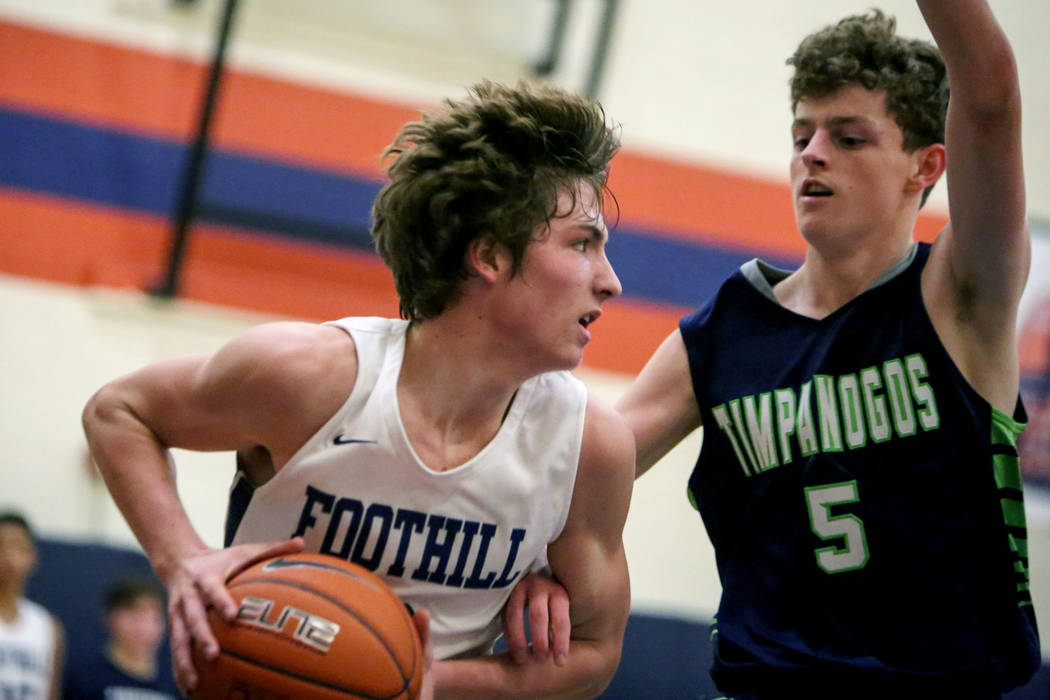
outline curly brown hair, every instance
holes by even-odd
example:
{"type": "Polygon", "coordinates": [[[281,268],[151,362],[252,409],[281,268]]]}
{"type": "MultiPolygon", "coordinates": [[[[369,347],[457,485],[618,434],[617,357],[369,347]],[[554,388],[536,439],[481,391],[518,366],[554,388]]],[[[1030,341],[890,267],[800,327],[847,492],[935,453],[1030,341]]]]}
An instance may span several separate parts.
{"type": "MultiPolygon", "coordinates": [[[[910,152],[944,140],[949,91],[944,62],[937,47],[928,42],[896,36],[896,20],[875,9],[868,14],[847,17],[806,37],[786,63],[795,69],[790,81],[792,113],[802,99],[826,97],[846,85],[859,85],[869,90],[884,92],[887,110],[902,131],[904,149],[910,152]]],[[[925,201],[932,186],[922,195],[925,201]]]]}
{"type": "Polygon", "coordinates": [[[458,298],[461,282],[469,276],[464,257],[472,240],[488,236],[511,251],[516,274],[537,227],[564,213],[556,212],[559,191],[576,197],[578,182],[591,187],[602,203],[609,163],[620,147],[617,127],[608,124],[601,105],[553,86],[520,84],[515,89],[486,81],[471,87],[466,98],[446,101],[447,109],[405,125],[383,155],[396,157],[388,170],[391,181],[382,188],[372,207],[372,234],[378,253],[392,271],[403,317],[417,321],[438,316],[458,298]]]}

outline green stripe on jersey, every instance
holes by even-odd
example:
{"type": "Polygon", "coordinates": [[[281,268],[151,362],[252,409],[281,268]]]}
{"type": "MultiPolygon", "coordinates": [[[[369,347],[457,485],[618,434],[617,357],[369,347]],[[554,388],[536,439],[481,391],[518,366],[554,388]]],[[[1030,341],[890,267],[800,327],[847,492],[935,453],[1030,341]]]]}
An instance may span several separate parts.
{"type": "Polygon", "coordinates": [[[1031,605],[1029,586],[1028,549],[1025,512],[1023,502],[1022,483],[1016,449],[1017,442],[1025,426],[996,408],[992,408],[991,441],[993,445],[1009,447],[1012,454],[993,454],[993,467],[997,489],[1007,489],[1011,494],[999,498],[1010,548],[1016,558],[1014,564],[1014,570],[1024,578],[1017,583],[1018,601],[1019,606],[1031,605]]]}

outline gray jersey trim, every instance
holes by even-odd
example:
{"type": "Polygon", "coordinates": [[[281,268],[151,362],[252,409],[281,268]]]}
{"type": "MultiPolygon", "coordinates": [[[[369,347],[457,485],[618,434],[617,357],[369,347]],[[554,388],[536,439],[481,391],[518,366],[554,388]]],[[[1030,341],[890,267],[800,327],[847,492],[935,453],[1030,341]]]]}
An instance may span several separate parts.
{"type": "MultiPolygon", "coordinates": [[[[740,270],[742,274],[752,285],[757,291],[775,303],[780,304],[773,290],[774,286],[788,277],[793,271],[775,267],[755,257],[741,265],[740,270]]],[[[913,262],[918,250],[918,243],[913,243],[904,257],[885,271],[869,286],[868,290],[876,288],[890,281],[900,274],[913,262]]]]}

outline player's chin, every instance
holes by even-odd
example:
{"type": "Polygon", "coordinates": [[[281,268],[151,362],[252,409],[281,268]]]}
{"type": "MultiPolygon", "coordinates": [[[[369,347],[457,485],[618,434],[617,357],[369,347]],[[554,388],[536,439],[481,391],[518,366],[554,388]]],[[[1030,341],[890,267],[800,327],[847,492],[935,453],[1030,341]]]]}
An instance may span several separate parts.
{"type": "Polygon", "coordinates": [[[540,372],[572,371],[577,368],[582,362],[583,354],[581,347],[574,350],[569,350],[559,353],[537,368],[540,372]]]}
{"type": "Polygon", "coordinates": [[[566,353],[565,360],[557,369],[559,370],[570,371],[576,369],[583,362],[583,348],[579,347],[572,352],[566,353]]]}

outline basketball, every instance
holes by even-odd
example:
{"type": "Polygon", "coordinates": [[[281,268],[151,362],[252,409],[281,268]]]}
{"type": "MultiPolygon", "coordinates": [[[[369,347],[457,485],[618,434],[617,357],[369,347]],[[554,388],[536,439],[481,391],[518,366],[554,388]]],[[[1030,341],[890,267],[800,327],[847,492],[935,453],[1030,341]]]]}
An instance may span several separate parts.
{"type": "Polygon", "coordinates": [[[194,650],[198,682],[192,698],[247,700],[381,698],[392,700],[411,700],[417,697],[422,682],[423,660],[419,638],[406,606],[383,580],[364,568],[335,557],[317,554],[292,554],[259,562],[232,577],[226,584],[239,607],[236,619],[226,623],[214,608],[208,611],[210,624],[220,646],[220,656],[212,663],[194,650]]]}

